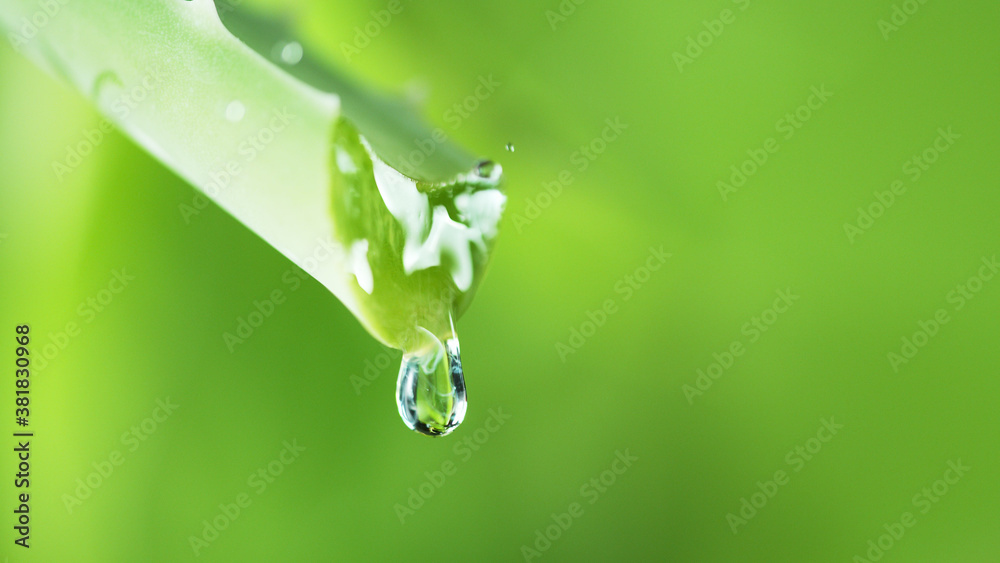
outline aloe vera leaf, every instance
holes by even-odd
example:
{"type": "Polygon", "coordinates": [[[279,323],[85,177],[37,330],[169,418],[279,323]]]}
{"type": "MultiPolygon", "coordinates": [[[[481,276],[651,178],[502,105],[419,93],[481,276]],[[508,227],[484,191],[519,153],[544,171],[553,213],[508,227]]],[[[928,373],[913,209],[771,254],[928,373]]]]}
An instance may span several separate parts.
{"type": "Polygon", "coordinates": [[[243,12],[225,12],[225,24],[212,0],[93,0],[61,3],[33,33],[23,33],[40,8],[31,0],[1,0],[0,22],[17,48],[90,98],[100,110],[140,145],[331,290],[375,337],[391,346],[409,350],[424,344],[413,340],[419,326],[441,337],[451,334],[453,320],[467,307],[485,269],[504,203],[498,166],[482,166],[448,141],[416,167],[405,159],[414,139],[430,138],[429,129],[397,102],[369,92],[306,56],[292,73],[268,54],[288,33],[243,12]]]}

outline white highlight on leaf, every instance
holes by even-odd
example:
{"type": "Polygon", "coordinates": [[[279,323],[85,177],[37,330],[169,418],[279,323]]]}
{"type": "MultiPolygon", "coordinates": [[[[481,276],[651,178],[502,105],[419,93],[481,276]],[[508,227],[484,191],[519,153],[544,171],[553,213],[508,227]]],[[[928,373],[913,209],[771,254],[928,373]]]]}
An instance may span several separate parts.
{"type": "Polygon", "coordinates": [[[495,237],[506,198],[499,190],[491,189],[459,195],[455,201],[463,222],[453,220],[444,206],[436,206],[432,211],[427,195],[419,191],[414,181],[391,167],[372,154],[373,171],[378,189],[390,213],[400,222],[406,237],[403,254],[404,271],[408,274],[424,269],[442,265],[442,258],[447,257],[447,266],[457,288],[466,292],[472,285],[474,270],[472,246],[486,252],[486,243],[495,237]]]}
{"type": "Polygon", "coordinates": [[[374,283],[373,274],[367,256],[369,245],[369,241],[365,239],[355,241],[351,246],[348,262],[349,268],[356,278],[359,286],[370,296],[374,288],[374,283]]]}
{"type": "Polygon", "coordinates": [[[339,171],[346,175],[352,175],[357,173],[358,169],[350,155],[342,147],[337,147],[335,151],[336,153],[335,157],[339,171]]]}
{"type": "Polygon", "coordinates": [[[479,230],[488,241],[496,237],[500,220],[505,207],[506,197],[502,192],[496,189],[488,189],[470,193],[459,194],[455,199],[455,204],[463,220],[471,227],[479,230]]]}

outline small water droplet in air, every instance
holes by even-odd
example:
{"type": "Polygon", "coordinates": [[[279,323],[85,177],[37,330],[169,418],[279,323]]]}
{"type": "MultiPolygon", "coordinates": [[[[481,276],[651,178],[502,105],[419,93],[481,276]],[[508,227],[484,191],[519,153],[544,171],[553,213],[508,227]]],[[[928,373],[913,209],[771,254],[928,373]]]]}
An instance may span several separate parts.
{"type": "Polygon", "coordinates": [[[404,353],[397,384],[397,406],[404,423],[412,430],[431,436],[443,436],[449,434],[463,421],[467,407],[466,392],[458,339],[454,334],[443,343],[428,331],[420,328],[429,343],[419,351],[404,353]]]}
{"type": "Polygon", "coordinates": [[[502,169],[500,165],[490,160],[481,160],[476,167],[476,173],[480,178],[493,179],[502,173],[502,169]]]}
{"type": "Polygon", "coordinates": [[[225,118],[231,122],[238,122],[242,120],[246,113],[246,109],[243,103],[238,100],[234,100],[229,103],[225,111],[225,118]]]}
{"type": "Polygon", "coordinates": [[[280,52],[280,58],[282,62],[288,65],[294,65],[298,63],[302,60],[304,52],[302,45],[295,41],[291,41],[282,45],[280,52]]]}
{"type": "Polygon", "coordinates": [[[513,143],[507,143],[506,148],[507,151],[510,152],[515,152],[515,147],[513,143]]]}

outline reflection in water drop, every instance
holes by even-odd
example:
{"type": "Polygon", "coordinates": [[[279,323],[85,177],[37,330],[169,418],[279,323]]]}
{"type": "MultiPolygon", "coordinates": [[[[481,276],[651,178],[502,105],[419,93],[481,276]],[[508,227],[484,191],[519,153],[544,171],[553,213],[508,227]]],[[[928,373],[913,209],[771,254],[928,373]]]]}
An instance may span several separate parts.
{"type": "Polygon", "coordinates": [[[444,344],[426,330],[420,329],[432,343],[419,352],[404,354],[397,384],[397,406],[404,423],[412,430],[431,436],[444,436],[454,430],[464,419],[467,405],[465,385],[457,336],[452,335],[444,344]]]}
{"type": "Polygon", "coordinates": [[[282,62],[288,65],[294,65],[298,63],[302,60],[304,52],[301,44],[295,41],[291,41],[282,45],[280,52],[280,58],[282,62]]]}
{"type": "Polygon", "coordinates": [[[481,160],[476,167],[476,174],[482,178],[491,179],[499,179],[499,177],[502,173],[502,167],[498,164],[489,160],[481,160]]]}
{"type": "Polygon", "coordinates": [[[234,100],[226,107],[225,114],[226,119],[234,123],[242,120],[246,113],[246,109],[243,103],[238,100],[234,100]]]}
{"type": "Polygon", "coordinates": [[[506,148],[507,151],[510,152],[515,152],[515,147],[513,143],[507,143],[506,148]]]}

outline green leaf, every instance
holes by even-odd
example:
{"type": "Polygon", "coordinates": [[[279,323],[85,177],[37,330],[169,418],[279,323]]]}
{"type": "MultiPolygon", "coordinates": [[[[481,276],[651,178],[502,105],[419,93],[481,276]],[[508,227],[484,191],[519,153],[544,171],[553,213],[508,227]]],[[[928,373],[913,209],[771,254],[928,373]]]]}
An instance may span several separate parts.
{"type": "Polygon", "coordinates": [[[502,174],[499,165],[478,160],[431,131],[404,103],[367,90],[325,65],[286,30],[264,19],[209,0],[92,0],[61,3],[32,34],[23,30],[40,6],[31,0],[1,0],[0,21],[19,50],[90,97],[103,113],[141,146],[330,289],[378,340],[409,351],[423,347],[418,326],[443,339],[452,334],[452,321],[467,308],[487,264],[505,201],[499,187],[502,174]],[[416,140],[434,148],[417,160],[411,157],[416,140]]]}

